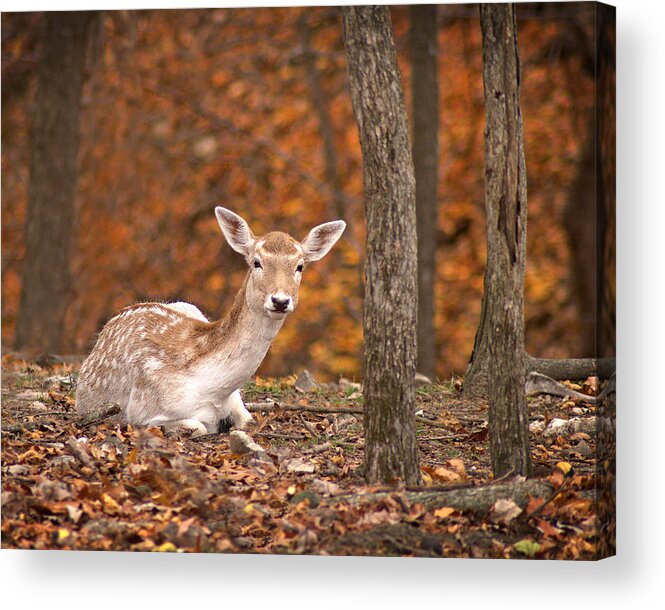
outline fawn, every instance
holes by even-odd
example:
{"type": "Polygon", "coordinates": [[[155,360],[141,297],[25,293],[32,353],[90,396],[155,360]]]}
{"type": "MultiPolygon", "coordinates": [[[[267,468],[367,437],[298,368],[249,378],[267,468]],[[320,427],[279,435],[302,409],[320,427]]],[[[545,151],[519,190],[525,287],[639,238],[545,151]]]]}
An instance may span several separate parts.
{"type": "Polygon", "coordinates": [[[298,300],[298,291],[304,266],[325,256],[343,233],[347,223],[340,220],[317,225],[301,243],[284,232],[272,232],[257,238],[246,222],[238,215],[222,207],[215,207],[215,214],[225,238],[231,248],[246,258],[249,270],[229,312],[221,320],[209,321],[195,305],[187,303],[142,303],[125,308],[104,326],[93,349],[82,365],[79,377],[76,404],[78,413],[85,413],[105,403],[117,403],[121,408],[120,418],[136,426],[162,425],[168,431],[185,429],[193,436],[227,431],[232,424],[241,430],[253,419],[242,402],[239,389],[256,371],[288,314],[294,311],[298,300]]]}

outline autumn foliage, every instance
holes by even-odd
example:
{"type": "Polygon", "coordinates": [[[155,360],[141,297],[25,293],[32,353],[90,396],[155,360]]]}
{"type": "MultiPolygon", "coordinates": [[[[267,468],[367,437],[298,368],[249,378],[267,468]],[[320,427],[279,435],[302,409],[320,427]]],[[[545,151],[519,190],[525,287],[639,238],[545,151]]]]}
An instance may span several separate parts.
{"type": "MultiPolygon", "coordinates": [[[[362,265],[364,234],[361,155],[349,93],[339,11],[334,8],[108,11],[90,52],[89,75],[84,94],[77,223],[71,229],[74,280],[65,331],[68,352],[87,352],[102,324],[123,306],[143,300],[188,300],[212,316],[220,316],[231,302],[244,274],[244,262],[224,243],[211,210],[219,203],[248,218],[256,234],[280,228],[302,239],[310,226],[342,216],[349,225],[334,254],[305,273],[297,315],[286,323],[259,372],[264,375],[286,375],[305,365],[322,379],[359,376],[362,346],[362,265]],[[321,134],[327,129],[333,134],[336,174],[343,192],[333,192],[321,134]],[[306,59],[313,56],[315,83],[324,94],[329,125],[321,125],[306,59]],[[303,36],[302,20],[305,13],[309,35],[303,36]]],[[[581,55],[570,51],[571,21],[528,7],[517,16],[522,67],[522,107],[528,175],[528,240],[526,282],[526,348],[539,357],[592,356],[579,353],[580,335],[593,330],[581,328],[569,277],[569,252],[562,217],[587,135],[589,111],[593,104],[593,82],[581,55]]],[[[441,97],[436,321],[440,378],[463,372],[469,357],[479,316],[485,258],[482,58],[478,15],[474,6],[440,7],[439,72],[441,97]]],[[[40,14],[3,14],[2,215],[2,338],[5,348],[12,344],[18,311],[28,177],[30,115],[35,93],[35,63],[39,56],[40,14]]],[[[397,7],[391,12],[405,93],[409,95],[408,11],[397,7]]],[[[592,26],[592,13],[575,16],[577,31],[592,26]]]]}

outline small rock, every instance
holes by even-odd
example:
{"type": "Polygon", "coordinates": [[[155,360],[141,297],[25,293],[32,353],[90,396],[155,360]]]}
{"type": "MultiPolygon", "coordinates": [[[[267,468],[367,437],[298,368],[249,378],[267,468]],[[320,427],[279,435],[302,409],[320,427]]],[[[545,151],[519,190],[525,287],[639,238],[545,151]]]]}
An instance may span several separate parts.
{"type": "Polygon", "coordinates": [[[71,389],[72,385],[72,380],[70,376],[55,375],[46,378],[43,382],[43,386],[46,390],[67,391],[71,389]]]}
{"type": "Polygon", "coordinates": [[[567,451],[570,453],[576,453],[584,457],[587,457],[593,454],[594,452],[593,448],[586,441],[582,440],[574,446],[567,451]]]}
{"type": "Polygon", "coordinates": [[[260,454],[265,454],[265,450],[258,444],[245,432],[237,430],[233,430],[229,435],[230,443],[230,448],[233,453],[250,453],[256,456],[260,454]]]}
{"type": "Polygon", "coordinates": [[[21,400],[28,400],[35,401],[43,398],[45,394],[32,390],[28,390],[18,393],[15,397],[16,399],[21,400]]]}
{"type": "Polygon", "coordinates": [[[20,476],[29,474],[30,470],[28,466],[20,464],[15,464],[7,467],[7,472],[12,475],[16,476],[20,476]]]}
{"type": "Polygon", "coordinates": [[[48,408],[43,402],[39,401],[35,401],[30,404],[28,408],[33,411],[41,412],[45,412],[48,408]]]}
{"type": "Polygon", "coordinates": [[[296,390],[302,393],[310,392],[318,388],[318,384],[314,378],[308,370],[304,369],[299,375],[295,382],[294,386],[296,390]]]}
{"type": "Polygon", "coordinates": [[[539,421],[535,421],[530,424],[529,427],[530,432],[535,434],[543,432],[545,428],[545,424],[544,421],[540,420],[539,421]]]}
{"type": "Polygon", "coordinates": [[[544,436],[553,436],[570,434],[570,433],[578,431],[575,428],[576,419],[566,420],[558,418],[553,418],[544,431],[544,436]]]}
{"type": "Polygon", "coordinates": [[[552,420],[544,431],[544,436],[559,436],[557,435],[568,436],[580,432],[584,432],[595,431],[596,421],[595,417],[583,418],[581,419],[576,417],[568,420],[560,419],[556,418],[552,420]]]}

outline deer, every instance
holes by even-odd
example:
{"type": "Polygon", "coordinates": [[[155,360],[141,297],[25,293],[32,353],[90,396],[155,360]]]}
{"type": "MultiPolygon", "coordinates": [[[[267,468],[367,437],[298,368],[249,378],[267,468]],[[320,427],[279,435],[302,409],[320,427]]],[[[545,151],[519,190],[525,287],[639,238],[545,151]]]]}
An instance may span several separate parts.
{"type": "Polygon", "coordinates": [[[341,236],[347,225],[342,219],[314,226],[301,243],[285,232],[273,231],[257,238],[244,218],[218,205],[215,215],[227,244],[246,259],[248,270],[230,309],[220,320],[210,320],[194,305],[184,302],[163,303],[155,302],[140,303],[126,307],[104,325],[92,350],[82,364],[77,385],[76,410],[83,416],[108,403],[121,407],[117,419],[139,427],[162,426],[167,433],[184,432],[191,437],[228,432],[232,425],[242,431],[254,419],[243,403],[240,389],[253,377],[288,315],[296,309],[302,275],[307,265],[324,257],[341,236]]]}

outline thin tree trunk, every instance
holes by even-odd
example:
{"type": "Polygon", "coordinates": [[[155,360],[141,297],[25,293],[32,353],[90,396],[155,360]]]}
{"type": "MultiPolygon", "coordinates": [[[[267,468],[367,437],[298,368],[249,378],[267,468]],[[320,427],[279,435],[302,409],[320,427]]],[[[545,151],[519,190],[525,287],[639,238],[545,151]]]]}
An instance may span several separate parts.
{"type": "Polygon", "coordinates": [[[526,475],[531,472],[525,387],[524,314],[524,277],[526,253],[526,177],[521,116],[519,102],[520,66],[513,4],[482,4],[480,9],[483,49],[483,74],[486,112],[485,143],[485,193],[488,259],[486,268],[481,323],[470,368],[482,364],[488,380],[487,391],[489,402],[489,431],[493,473],[496,478],[510,472],[526,475]]]}
{"type": "Polygon", "coordinates": [[[417,290],[417,249],[415,199],[415,183],[408,126],[392,34],[389,9],[384,6],[343,8],[344,37],[353,107],[358,125],[363,158],[367,234],[365,272],[364,330],[365,346],[364,369],[365,476],[369,483],[390,483],[398,479],[409,485],[419,484],[420,476],[414,414],[415,397],[417,290]]]}
{"type": "MultiPolygon", "coordinates": [[[[616,148],[616,11],[614,7],[598,3],[596,7],[596,80],[597,156],[598,212],[597,291],[598,312],[596,358],[614,357],[616,353],[616,148]]],[[[597,409],[597,463],[596,477],[597,481],[598,551],[598,558],[614,555],[616,550],[616,394],[608,393],[597,409]]]]}
{"type": "Polygon", "coordinates": [[[564,214],[564,224],[568,238],[570,255],[571,291],[578,307],[580,324],[579,343],[580,357],[590,357],[595,354],[596,338],[596,267],[593,263],[596,256],[596,129],[595,111],[589,115],[588,131],[576,176],[569,191],[564,214]]]}
{"type": "Polygon", "coordinates": [[[96,12],[47,12],[41,61],[38,70],[38,83],[31,134],[31,151],[27,217],[25,232],[25,258],[23,264],[20,308],[15,341],[16,349],[59,352],[62,346],[64,321],[70,295],[70,255],[75,212],[75,197],[78,173],[80,106],[88,44],[96,12]]]}
{"type": "Polygon", "coordinates": [[[298,28],[300,40],[303,50],[303,57],[307,82],[312,101],[312,107],[318,119],[320,133],[323,146],[325,173],[326,181],[330,186],[333,193],[332,212],[335,217],[343,219],[345,210],[341,181],[339,177],[337,155],[335,150],[333,125],[329,109],[328,99],[321,85],[319,72],[316,66],[315,55],[310,43],[310,28],[308,18],[309,9],[305,8],[298,20],[298,28]]]}
{"type": "Polygon", "coordinates": [[[437,217],[438,153],[439,102],[438,97],[437,60],[437,5],[419,5],[411,7],[411,38],[412,94],[414,133],[413,154],[416,185],[416,197],[418,248],[418,349],[417,370],[433,379],[436,375],[437,354],[436,345],[436,333],[434,321],[436,268],[435,264],[437,217]]]}

